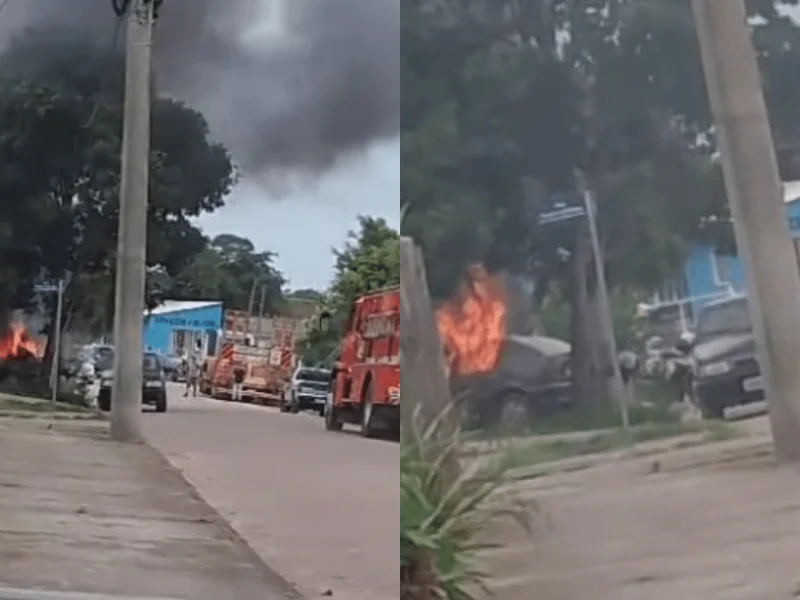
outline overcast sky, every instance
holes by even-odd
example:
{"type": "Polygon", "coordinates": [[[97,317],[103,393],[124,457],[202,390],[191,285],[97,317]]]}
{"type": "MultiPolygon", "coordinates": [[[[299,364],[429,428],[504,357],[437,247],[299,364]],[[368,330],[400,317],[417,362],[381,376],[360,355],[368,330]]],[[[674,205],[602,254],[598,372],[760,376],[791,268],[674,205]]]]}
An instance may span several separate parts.
{"type": "MultiPolygon", "coordinates": [[[[349,232],[357,227],[357,216],[362,215],[383,217],[394,227],[399,229],[400,179],[400,141],[396,138],[375,143],[365,151],[351,157],[317,179],[296,182],[280,194],[272,194],[253,180],[243,179],[229,199],[225,208],[199,219],[199,224],[207,234],[234,233],[250,238],[260,250],[269,250],[278,253],[277,265],[289,280],[292,289],[310,288],[325,289],[331,281],[333,262],[332,249],[343,245],[349,232]]],[[[250,32],[254,44],[261,39],[274,42],[286,33],[286,0],[260,0],[264,8],[263,17],[250,32]]],[[[392,44],[390,38],[386,37],[377,44],[392,44]]],[[[350,6],[359,7],[359,1],[350,1],[350,6]]],[[[386,31],[376,26],[374,30],[378,33],[386,31]]],[[[359,15],[367,16],[362,6],[359,15]]],[[[370,51],[360,47],[357,52],[370,51]]],[[[392,7],[392,0],[384,0],[392,7]]]]}
{"type": "Polygon", "coordinates": [[[394,228],[399,228],[400,180],[400,145],[398,139],[374,145],[365,156],[357,157],[313,183],[297,184],[289,194],[280,198],[270,197],[269,192],[242,181],[223,209],[198,221],[207,234],[234,233],[250,238],[259,249],[275,251],[279,254],[277,263],[288,279],[293,289],[309,288],[324,289],[331,279],[333,262],[331,248],[342,246],[349,230],[355,229],[358,214],[384,217],[394,228]]]}

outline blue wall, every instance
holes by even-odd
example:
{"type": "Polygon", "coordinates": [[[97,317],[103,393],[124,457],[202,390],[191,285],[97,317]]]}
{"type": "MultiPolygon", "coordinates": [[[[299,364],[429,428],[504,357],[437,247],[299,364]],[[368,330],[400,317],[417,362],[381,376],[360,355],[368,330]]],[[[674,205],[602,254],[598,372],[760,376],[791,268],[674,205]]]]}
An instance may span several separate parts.
{"type": "Polygon", "coordinates": [[[174,332],[179,330],[197,333],[205,333],[216,336],[218,331],[222,326],[223,309],[221,303],[215,305],[211,305],[193,309],[179,310],[153,315],[146,321],[143,336],[145,349],[150,348],[165,355],[173,354],[174,350],[171,346],[174,332]]]}
{"type": "MultiPolygon", "coordinates": [[[[729,290],[736,292],[745,292],[747,288],[744,267],[741,259],[737,256],[716,256],[713,247],[707,246],[697,246],[692,250],[684,268],[687,290],[690,297],[700,297],[715,294],[721,294],[729,290]]],[[[800,201],[793,201],[786,206],[790,229],[792,236],[796,239],[800,238],[800,201]]],[[[702,299],[692,304],[695,309],[704,303],[702,299]]]]}

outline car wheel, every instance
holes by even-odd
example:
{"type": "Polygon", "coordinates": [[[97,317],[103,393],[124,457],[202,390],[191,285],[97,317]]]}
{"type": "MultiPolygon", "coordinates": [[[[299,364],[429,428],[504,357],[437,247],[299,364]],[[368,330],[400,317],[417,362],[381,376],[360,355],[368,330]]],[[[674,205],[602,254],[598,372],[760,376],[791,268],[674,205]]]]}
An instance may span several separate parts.
{"type": "Polygon", "coordinates": [[[162,395],[164,396],[159,397],[156,402],[155,407],[157,413],[163,413],[167,412],[167,400],[166,395],[162,395]]]}
{"type": "Polygon", "coordinates": [[[719,402],[714,402],[704,401],[699,403],[699,406],[703,420],[724,420],[724,411],[725,407],[723,403],[719,402]]]}
{"type": "Polygon", "coordinates": [[[325,426],[326,430],[331,431],[341,431],[343,427],[342,423],[339,419],[337,412],[338,412],[333,402],[333,394],[328,394],[324,410],[325,426]]]}
{"type": "Polygon", "coordinates": [[[514,435],[525,433],[529,423],[529,407],[528,400],[523,394],[517,393],[511,393],[502,400],[503,404],[500,413],[499,420],[499,424],[504,433],[514,435]]]}

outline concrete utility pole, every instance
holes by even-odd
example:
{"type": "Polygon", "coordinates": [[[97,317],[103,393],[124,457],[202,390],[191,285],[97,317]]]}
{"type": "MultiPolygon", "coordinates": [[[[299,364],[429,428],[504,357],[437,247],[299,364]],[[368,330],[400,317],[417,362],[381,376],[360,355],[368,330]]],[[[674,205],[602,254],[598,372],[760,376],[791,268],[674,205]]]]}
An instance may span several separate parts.
{"type": "Polygon", "coordinates": [[[738,248],[746,269],[749,303],[753,319],[776,454],[779,459],[800,460],[800,370],[797,363],[800,352],[800,278],[791,240],[773,143],[761,86],[761,80],[749,29],[743,0],[692,0],[701,53],[723,166],[726,188],[733,217],[738,248]]]}
{"type": "Polygon", "coordinates": [[[114,329],[115,354],[111,420],[111,438],[125,442],[138,442],[141,438],[141,409],[144,299],[145,287],[150,137],[151,69],[151,52],[153,20],[153,2],[149,0],[132,0],[128,9],[124,117],[121,163],[120,206],[114,329]]]}
{"type": "Polygon", "coordinates": [[[599,313],[604,340],[603,358],[609,361],[610,375],[610,393],[619,404],[623,430],[628,431],[630,426],[629,413],[630,400],[629,395],[630,390],[624,385],[621,373],[614,329],[613,318],[605,274],[604,259],[598,231],[594,197],[591,191],[586,186],[583,191],[583,198],[593,255],[596,283],[596,291],[599,313]]]}

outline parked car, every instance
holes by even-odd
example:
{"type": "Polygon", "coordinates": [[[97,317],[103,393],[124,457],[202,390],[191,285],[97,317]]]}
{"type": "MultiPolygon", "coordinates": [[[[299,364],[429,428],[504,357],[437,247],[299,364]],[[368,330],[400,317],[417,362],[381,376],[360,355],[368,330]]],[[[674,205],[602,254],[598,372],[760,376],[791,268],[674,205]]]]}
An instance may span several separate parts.
{"type": "Polygon", "coordinates": [[[564,341],[550,337],[510,335],[506,340],[500,366],[492,373],[451,377],[451,387],[454,397],[460,406],[466,427],[483,429],[502,424],[517,426],[524,425],[534,417],[554,414],[571,407],[573,399],[572,393],[570,363],[571,345],[564,341]]]}
{"type": "Polygon", "coordinates": [[[281,398],[280,407],[281,411],[295,413],[306,410],[314,410],[324,417],[325,405],[331,382],[331,371],[327,369],[305,367],[301,366],[294,373],[288,388],[281,398]]]}
{"type": "Polygon", "coordinates": [[[693,372],[692,397],[706,418],[723,418],[725,408],[764,400],[764,389],[756,353],[756,346],[746,296],[735,296],[708,304],[699,311],[693,339],[688,339],[684,343],[692,358],[693,372]]]}
{"type": "MultiPolygon", "coordinates": [[[[166,379],[160,357],[156,353],[148,352],[143,354],[143,377],[142,404],[155,407],[156,412],[163,413],[167,411],[167,400],[166,379]]],[[[100,388],[98,394],[98,407],[103,411],[110,411],[112,403],[113,374],[109,369],[101,373],[100,388]]]]}
{"type": "Polygon", "coordinates": [[[182,358],[178,357],[159,355],[160,360],[166,377],[168,381],[180,381],[182,373],[182,358]]]}

